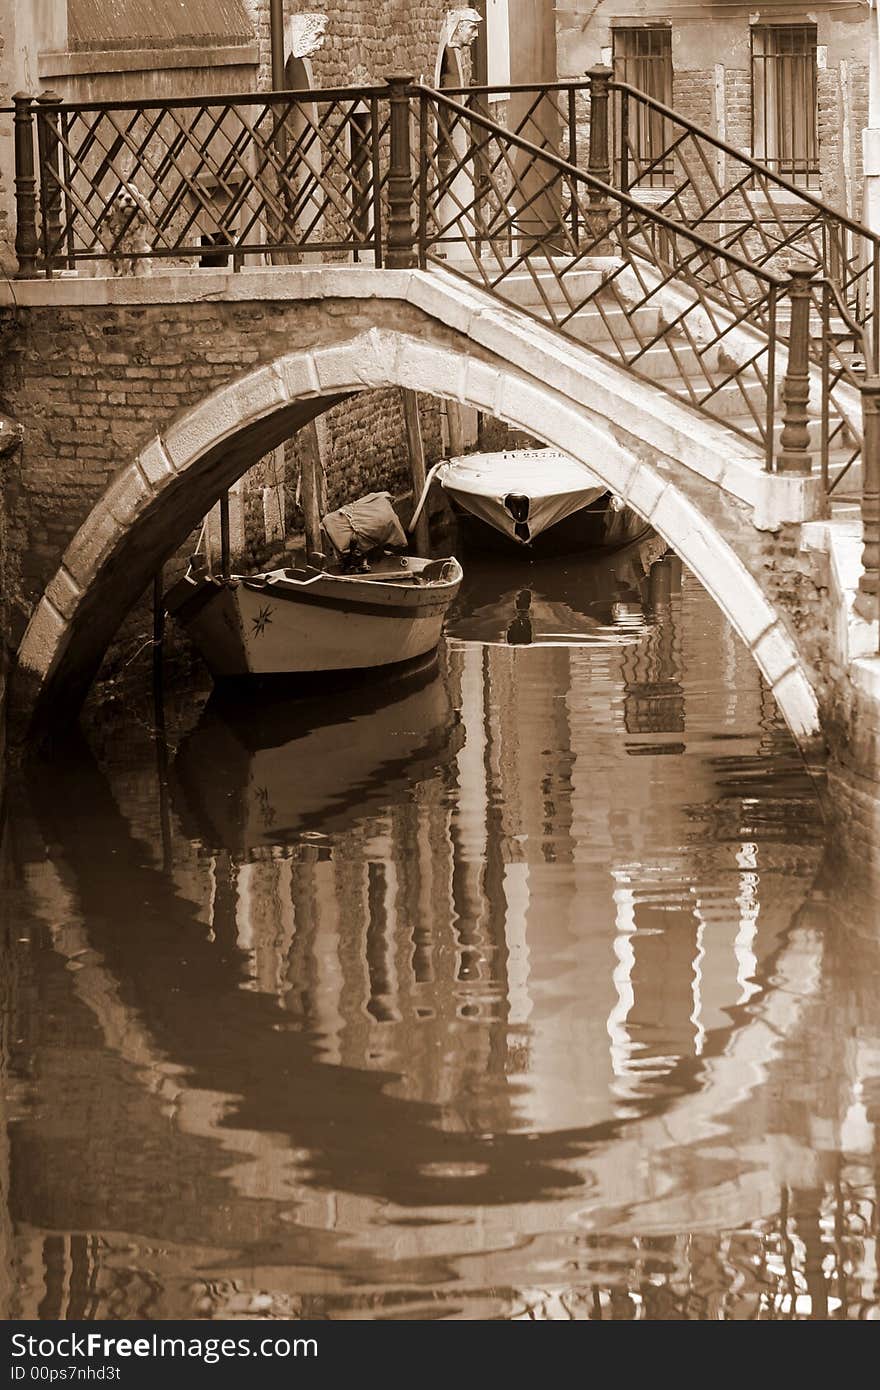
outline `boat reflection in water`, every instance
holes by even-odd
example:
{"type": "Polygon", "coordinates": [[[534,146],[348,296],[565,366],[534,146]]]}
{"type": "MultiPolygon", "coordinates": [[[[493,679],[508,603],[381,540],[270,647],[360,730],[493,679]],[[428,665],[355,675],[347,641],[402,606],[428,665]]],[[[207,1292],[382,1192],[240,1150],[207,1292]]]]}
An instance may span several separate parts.
{"type": "Polygon", "coordinates": [[[877,1173],[878,942],[868,929],[859,937],[839,876],[817,880],[824,835],[815,793],[745,650],[678,562],[642,551],[631,568],[520,568],[508,584],[470,574],[437,667],[393,683],[282,706],[209,704],[170,760],[170,807],[159,793],[152,750],[55,764],[28,778],[11,854],[16,968],[8,972],[21,1025],[0,1034],[4,1070],[18,1085],[10,1141],[9,1224],[14,1230],[19,1316],[165,1318],[194,1316],[724,1318],[861,1316],[876,1299],[873,1236],[877,1173]],[[173,830],[165,860],[158,846],[163,811],[173,830]]]}
{"type": "Polygon", "coordinates": [[[635,640],[645,627],[645,609],[665,584],[665,598],[680,581],[681,565],[672,555],[664,568],[658,564],[668,552],[666,541],[653,533],[609,557],[552,557],[525,567],[521,561],[468,555],[462,590],[446,621],[446,634],[463,640],[514,645],[574,645],[635,640]]]}
{"type": "Polygon", "coordinates": [[[210,847],[239,851],[257,851],[338,832],[390,804],[449,763],[464,740],[464,732],[450,702],[447,686],[439,675],[436,653],[414,670],[391,677],[376,677],[354,689],[331,691],[299,699],[284,696],[256,698],[214,691],[195,730],[183,742],[174,761],[173,776],[182,794],[181,810],[186,831],[210,847]]]}

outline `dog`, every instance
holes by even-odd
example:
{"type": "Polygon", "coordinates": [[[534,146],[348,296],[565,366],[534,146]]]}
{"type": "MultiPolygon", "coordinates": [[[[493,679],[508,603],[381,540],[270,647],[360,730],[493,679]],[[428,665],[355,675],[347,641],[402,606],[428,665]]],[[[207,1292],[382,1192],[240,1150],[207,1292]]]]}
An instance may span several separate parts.
{"type": "Polygon", "coordinates": [[[123,183],[106,217],[105,223],[110,239],[109,252],[112,271],[115,276],[146,274],[150,273],[151,261],[143,258],[153,249],[148,234],[152,226],[150,203],[132,183],[123,183]]]}

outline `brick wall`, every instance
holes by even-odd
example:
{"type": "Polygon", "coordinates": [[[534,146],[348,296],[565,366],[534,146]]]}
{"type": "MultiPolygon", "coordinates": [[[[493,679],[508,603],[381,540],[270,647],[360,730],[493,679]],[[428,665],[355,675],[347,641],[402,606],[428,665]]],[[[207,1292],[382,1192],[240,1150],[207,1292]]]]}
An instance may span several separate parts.
{"type": "Polygon", "coordinates": [[[673,87],[673,107],[685,118],[713,133],[715,129],[714,102],[714,90],[715,80],[714,69],[700,71],[676,70],[674,74],[673,87]]]}
{"type": "MultiPolygon", "coordinates": [[[[200,304],[108,307],[0,310],[0,408],[26,424],[23,446],[10,465],[4,492],[8,539],[7,594],[10,605],[7,641],[17,647],[33,605],[57,567],[64,549],[107,485],[153,435],[182,412],[253,365],[289,352],[293,336],[299,348],[328,339],[327,309],[318,302],[298,303],[200,304]]],[[[405,490],[409,481],[400,392],[394,388],[368,392],[335,406],[325,415],[329,507],[371,489],[405,490]]],[[[274,463],[264,459],[246,477],[245,498],[251,555],[259,551],[263,488],[275,482],[274,463]]],[[[383,306],[364,301],[333,303],[340,337],[382,321],[383,306]]],[[[423,438],[429,465],[440,455],[442,402],[426,396],[421,398],[423,438]]],[[[289,526],[300,521],[293,504],[298,460],[294,441],[283,470],[289,526]]],[[[393,307],[394,322],[406,326],[406,309],[393,307]]],[[[422,332],[418,311],[413,310],[410,332],[422,332]]]]}
{"type": "Polygon", "coordinates": [[[751,79],[749,69],[728,68],[725,74],[725,94],[727,143],[745,153],[751,153],[751,79]]]}
{"type": "MultiPolygon", "coordinates": [[[[310,58],[315,86],[332,86],[371,81],[382,81],[387,72],[405,70],[432,81],[445,14],[453,5],[440,0],[316,0],[285,0],[285,17],[302,12],[324,13],[329,21],[323,46],[310,58]]],[[[260,49],[260,86],[264,89],[270,85],[271,56],[268,0],[248,0],[260,49]]]]}

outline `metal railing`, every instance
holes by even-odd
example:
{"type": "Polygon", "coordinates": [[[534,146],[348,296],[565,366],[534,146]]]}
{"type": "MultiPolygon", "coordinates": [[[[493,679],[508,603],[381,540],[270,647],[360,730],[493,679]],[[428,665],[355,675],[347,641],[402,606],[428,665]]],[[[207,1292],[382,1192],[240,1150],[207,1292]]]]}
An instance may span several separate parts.
{"type": "MultiPolygon", "coordinates": [[[[554,328],[701,410],[762,450],[767,468],[809,472],[807,446],[775,448],[777,351],[783,343],[778,310],[792,288],[802,303],[802,277],[783,275],[752,262],[565,161],[547,148],[542,149],[444,94],[421,89],[418,244],[421,265],[438,261],[480,283],[492,294],[549,322],[554,328]]],[[[798,366],[790,349],[786,354],[789,377],[798,366]]]]}
{"type": "Polygon", "coordinates": [[[587,82],[435,91],[394,73],[384,86],[130,102],[64,103],[51,94],[15,96],[16,249],[21,277],[74,271],[90,261],[133,272],[147,263],[279,262],[370,258],[376,266],[443,265],[732,429],[762,454],[767,470],[809,474],[817,451],[824,481],[831,489],[861,451],[860,415],[870,427],[862,471],[867,603],[876,606],[878,583],[878,396],[862,384],[862,368],[877,378],[880,238],[625,84],[612,82],[610,69],[595,68],[587,82]],[[627,135],[634,103],[649,104],[669,138],[650,158],[662,167],[669,186],[644,192],[652,173],[627,135]],[[418,116],[418,145],[412,146],[413,116],[418,116]],[[612,103],[619,102],[620,120],[610,121],[612,103]]]}
{"type": "Polygon", "coordinates": [[[272,253],[276,258],[313,252],[326,256],[370,253],[382,264],[383,149],[389,136],[389,92],[387,88],[345,88],[320,91],[123,102],[65,103],[47,93],[34,102],[24,96],[15,98],[17,131],[24,132],[35,117],[40,191],[37,236],[26,234],[17,249],[25,273],[38,265],[46,275],[90,261],[120,262],[130,269],[142,261],[185,261],[227,253],[237,265],[245,255],[272,253]]]}
{"type": "Polygon", "coordinates": [[[818,361],[823,337],[848,346],[835,355],[832,368],[857,387],[864,370],[876,375],[880,365],[880,235],[823,202],[816,194],[790,181],[629,84],[608,81],[619,113],[614,133],[614,164],[622,191],[637,195],[649,186],[652,206],[690,229],[704,233],[726,249],[736,250],[756,265],[782,270],[796,260],[812,266],[818,278],[827,281],[827,303],[823,309],[818,288],[813,301],[813,353],[818,361]],[[661,118],[666,141],[645,157],[634,134],[642,125],[645,112],[661,118]],[[667,171],[659,186],[654,175],[659,167],[667,171]]]}

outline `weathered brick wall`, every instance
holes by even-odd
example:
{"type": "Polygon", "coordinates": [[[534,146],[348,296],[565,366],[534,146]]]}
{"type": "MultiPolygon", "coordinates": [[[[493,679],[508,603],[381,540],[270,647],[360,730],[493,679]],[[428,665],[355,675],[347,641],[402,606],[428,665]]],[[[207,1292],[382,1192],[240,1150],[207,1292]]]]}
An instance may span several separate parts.
{"type": "MultiPolygon", "coordinates": [[[[286,0],[285,17],[302,12],[324,13],[329,21],[323,46],[310,57],[315,86],[341,86],[361,82],[382,81],[388,72],[407,71],[432,81],[445,13],[454,5],[437,0],[349,0],[286,0]]],[[[271,56],[268,0],[248,0],[260,49],[260,86],[264,89],[270,85],[271,56]]]]}
{"type": "Polygon", "coordinates": [[[839,73],[836,68],[817,73],[818,103],[818,114],[817,121],[820,152],[820,169],[821,197],[837,208],[845,205],[843,158],[843,116],[839,73]]]}
{"type": "MultiPolygon", "coordinates": [[[[113,477],[130,462],[142,445],[180,413],[254,365],[290,351],[294,324],[297,348],[328,339],[327,312],[319,303],[262,303],[173,305],[10,309],[0,310],[0,409],[26,424],[22,449],[11,462],[4,494],[9,549],[4,589],[9,601],[6,641],[16,649],[34,603],[56,569],[69,540],[113,477]]],[[[399,389],[370,391],[333,407],[326,416],[328,503],[331,507],[370,489],[405,490],[408,485],[408,460],[399,389]]],[[[271,455],[247,475],[245,491],[249,554],[266,553],[262,528],[262,490],[275,479],[271,455]]],[[[364,301],[334,303],[339,338],[382,322],[383,304],[364,301]]],[[[425,395],[420,400],[423,438],[429,466],[441,452],[441,402],[425,395]]],[[[284,469],[288,525],[297,527],[301,519],[293,504],[298,460],[294,443],[284,469]]],[[[387,309],[396,325],[405,326],[406,309],[387,309]]],[[[413,309],[411,331],[420,332],[421,316],[413,309]]]]}
{"type": "Polygon", "coordinates": [[[751,77],[748,69],[728,68],[725,74],[725,95],[727,143],[746,153],[751,153],[751,77]]]}
{"type": "Polygon", "coordinates": [[[673,106],[684,118],[692,121],[707,130],[714,131],[715,127],[714,104],[714,88],[715,82],[714,69],[696,71],[688,70],[675,70],[673,77],[673,106]]]}

